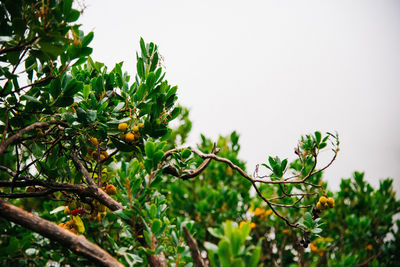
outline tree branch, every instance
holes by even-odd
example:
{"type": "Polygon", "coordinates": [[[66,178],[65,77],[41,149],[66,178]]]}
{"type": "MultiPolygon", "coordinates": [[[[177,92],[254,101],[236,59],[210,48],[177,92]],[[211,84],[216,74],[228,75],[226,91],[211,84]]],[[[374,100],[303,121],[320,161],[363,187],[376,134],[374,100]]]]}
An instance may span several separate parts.
{"type": "Polygon", "coordinates": [[[186,242],[189,247],[193,262],[196,267],[206,267],[207,265],[205,264],[200,252],[197,242],[190,234],[186,226],[183,226],[184,237],[186,242]]]}
{"type": "MultiPolygon", "coordinates": [[[[182,176],[180,176],[178,170],[174,167],[171,165],[167,165],[163,171],[163,173],[172,175],[179,178],[179,179],[186,180],[197,177],[199,174],[205,170],[211,161],[211,158],[206,158],[196,169],[192,170],[187,170],[188,174],[186,174],[182,176]]],[[[213,148],[211,152],[213,154],[217,154],[220,150],[221,149],[217,148],[215,142],[213,148]]],[[[172,153],[177,151],[177,149],[172,149],[174,150],[170,150],[165,153],[164,158],[166,158],[172,154],[172,153]]]]}
{"type": "MultiPolygon", "coordinates": [[[[107,194],[96,186],[86,186],[74,184],[64,183],[59,183],[51,181],[46,180],[34,179],[22,181],[14,181],[16,182],[0,180],[0,187],[16,187],[37,186],[41,186],[47,188],[53,192],[62,191],[73,193],[78,195],[83,198],[88,197],[94,198],[104,205],[108,207],[110,210],[114,211],[125,208],[121,204],[113,199],[107,194]]],[[[23,196],[28,197],[42,196],[39,194],[32,194],[35,192],[31,192],[31,196],[26,193],[14,193],[17,194],[24,194],[19,197],[23,196]]],[[[4,194],[0,194],[0,197],[14,197],[11,195],[8,196],[4,194]]],[[[41,192],[46,192],[45,190],[41,192]]]]}
{"type": "Polygon", "coordinates": [[[120,209],[124,209],[124,207],[118,202],[117,202],[97,186],[91,177],[89,173],[82,163],[79,159],[76,152],[71,152],[71,154],[70,155],[78,171],[80,171],[85,178],[89,185],[87,188],[90,190],[92,195],[101,203],[109,208],[113,211],[119,210],[120,209]]]}
{"type": "Polygon", "coordinates": [[[1,199],[0,200],[0,216],[6,219],[38,233],[45,237],[49,238],[51,240],[59,243],[66,247],[76,254],[84,257],[100,266],[116,266],[120,267],[124,265],[120,263],[107,252],[96,245],[90,242],[82,235],[78,236],[69,231],[62,228],[51,222],[32,214],[12,205],[1,199]]]}
{"type": "Polygon", "coordinates": [[[23,136],[25,134],[37,128],[42,128],[55,124],[61,125],[68,126],[64,121],[59,121],[54,120],[50,121],[42,122],[37,122],[30,125],[22,129],[18,132],[0,144],[0,155],[2,155],[7,148],[9,146],[15,143],[20,140],[23,136]]]}

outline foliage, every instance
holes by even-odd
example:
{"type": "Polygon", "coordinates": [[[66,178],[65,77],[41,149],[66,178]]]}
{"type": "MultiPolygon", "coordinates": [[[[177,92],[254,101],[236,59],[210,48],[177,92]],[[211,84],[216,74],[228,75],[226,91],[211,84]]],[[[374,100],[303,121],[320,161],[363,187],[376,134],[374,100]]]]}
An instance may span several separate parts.
{"type": "MultiPolygon", "coordinates": [[[[255,171],[253,176],[246,173],[245,162],[239,159],[240,146],[238,133],[220,137],[215,144],[203,134],[198,147],[183,147],[192,125],[188,111],[177,104],[177,87],[169,84],[165,77],[157,45],[140,40],[140,51],[137,55],[137,73],[133,79],[122,70],[123,62],[110,69],[90,57],[92,50],[89,45],[94,33],[84,34],[75,23],[81,12],[72,8],[72,0],[24,1],[1,1],[0,47],[0,130],[2,134],[0,146],[0,198],[54,223],[74,234],[83,236],[105,250],[125,266],[152,265],[154,259],[172,266],[194,266],[192,247],[184,233],[185,226],[198,242],[198,249],[207,253],[211,266],[246,266],[275,265],[328,266],[364,264],[394,266],[398,263],[399,232],[394,229],[393,217],[399,212],[400,204],[396,199],[390,179],[382,181],[378,190],[373,189],[363,178],[363,174],[355,172],[353,179],[344,179],[338,193],[326,191],[327,183],[322,180],[323,171],[333,163],[339,150],[338,134],[315,132],[302,137],[295,149],[296,159],[292,161],[269,156],[255,171]],[[333,157],[324,167],[317,166],[317,157],[322,149],[332,149],[333,157]],[[317,203],[324,203],[326,197],[335,199],[335,206],[328,209],[319,208],[317,203]],[[171,128],[170,121],[178,119],[177,127],[171,128]]],[[[62,265],[83,266],[92,264],[87,257],[75,255],[49,233],[47,238],[10,221],[5,212],[0,222],[0,265],[25,266],[44,266],[56,262],[62,265]]]]}

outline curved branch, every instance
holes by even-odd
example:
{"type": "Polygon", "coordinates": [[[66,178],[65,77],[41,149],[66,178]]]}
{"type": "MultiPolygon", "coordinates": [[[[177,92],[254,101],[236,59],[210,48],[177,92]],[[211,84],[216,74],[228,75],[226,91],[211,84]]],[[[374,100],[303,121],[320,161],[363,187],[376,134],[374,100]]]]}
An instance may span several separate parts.
{"type": "MultiPolygon", "coordinates": [[[[181,177],[177,169],[171,165],[168,165],[164,168],[163,173],[172,175],[179,178],[179,179],[186,180],[197,177],[199,174],[205,170],[211,161],[211,158],[207,158],[196,168],[197,169],[185,171],[189,173],[182,176],[181,177]]],[[[216,148],[216,144],[214,142],[213,150],[212,148],[211,154],[216,154],[221,150],[218,148],[216,148]]],[[[170,150],[165,153],[164,158],[166,158],[172,154],[172,153],[178,151],[175,149],[171,150],[170,150]]]]}
{"type": "Polygon", "coordinates": [[[38,233],[45,237],[49,238],[51,240],[59,243],[66,247],[76,254],[84,257],[100,266],[116,266],[120,267],[124,265],[120,263],[107,252],[98,246],[90,242],[82,235],[78,236],[69,231],[58,226],[52,222],[48,221],[12,205],[1,199],[0,200],[0,216],[6,219],[38,233]]]}

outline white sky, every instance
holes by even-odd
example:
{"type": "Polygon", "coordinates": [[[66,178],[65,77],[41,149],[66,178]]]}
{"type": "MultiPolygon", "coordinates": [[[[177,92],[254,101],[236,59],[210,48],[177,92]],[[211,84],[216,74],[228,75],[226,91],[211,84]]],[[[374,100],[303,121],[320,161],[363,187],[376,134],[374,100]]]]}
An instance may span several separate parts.
{"type": "Polygon", "coordinates": [[[247,162],[249,172],[253,171],[256,164],[266,161],[268,155],[294,159],[293,149],[300,135],[316,131],[338,131],[341,138],[341,149],[337,161],[325,173],[330,189],[337,190],[341,177],[348,178],[355,171],[366,171],[366,177],[374,186],[378,186],[378,179],[388,177],[395,178],[395,190],[400,191],[400,78],[400,1],[389,0],[271,1],[217,1],[161,0],[157,1],[85,0],[86,8],[80,22],[85,33],[94,30],[95,36],[91,45],[94,49],[93,58],[106,64],[111,69],[116,62],[124,61],[125,70],[133,77],[135,73],[135,54],[139,49],[139,38],[157,43],[164,59],[169,83],[178,85],[179,103],[190,108],[193,125],[190,143],[197,143],[201,132],[215,139],[220,134],[226,135],[235,129],[240,135],[241,158],[247,162]]]}

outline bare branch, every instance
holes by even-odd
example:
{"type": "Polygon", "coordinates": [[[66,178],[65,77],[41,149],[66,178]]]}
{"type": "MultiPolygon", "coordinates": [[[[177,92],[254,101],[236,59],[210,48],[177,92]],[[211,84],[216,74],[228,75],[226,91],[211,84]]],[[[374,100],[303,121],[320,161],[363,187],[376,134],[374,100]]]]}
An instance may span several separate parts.
{"type": "Polygon", "coordinates": [[[0,192],[0,198],[13,198],[11,199],[19,198],[38,197],[46,196],[50,194],[55,192],[55,190],[53,190],[49,189],[49,190],[40,191],[36,192],[16,193],[4,193],[0,192]]]}
{"type": "MultiPolygon", "coordinates": [[[[163,171],[163,173],[172,175],[179,178],[179,179],[186,180],[197,177],[199,174],[205,170],[211,161],[211,158],[206,158],[196,169],[192,170],[187,170],[183,171],[189,173],[181,176],[180,175],[177,169],[171,165],[167,165],[163,171]]],[[[220,150],[221,149],[217,148],[215,142],[213,148],[211,152],[213,154],[217,154],[220,150]]],[[[166,158],[172,154],[172,153],[178,151],[175,149],[171,150],[170,150],[165,153],[164,158],[166,158]]]]}
{"type": "Polygon", "coordinates": [[[37,122],[30,125],[22,129],[18,132],[0,144],[0,155],[2,155],[7,148],[9,146],[15,143],[20,140],[23,136],[25,134],[37,128],[42,128],[47,127],[54,124],[69,126],[63,121],[59,121],[53,120],[51,121],[41,122],[37,122]]]}
{"type": "Polygon", "coordinates": [[[35,42],[38,38],[39,37],[34,37],[33,39],[25,43],[21,44],[20,44],[16,46],[7,47],[0,49],[0,55],[4,53],[12,52],[16,51],[20,51],[24,49],[26,46],[30,45],[35,42]]]}
{"type": "Polygon", "coordinates": [[[196,267],[203,267],[207,266],[204,262],[204,261],[201,255],[197,242],[190,234],[186,226],[181,227],[183,228],[184,236],[185,240],[189,247],[193,262],[196,267]]]}
{"type": "Polygon", "coordinates": [[[87,170],[79,159],[77,153],[72,151],[70,155],[73,162],[78,171],[80,171],[85,178],[88,184],[91,185],[95,185],[95,183],[91,177],[87,170]]]}
{"type": "Polygon", "coordinates": [[[100,266],[124,266],[120,263],[107,252],[96,245],[90,242],[82,235],[78,236],[69,231],[62,228],[51,222],[32,214],[12,205],[1,199],[0,200],[0,216],[6,219],[38,233],[45,237],[49,238],[51,240],[59,243],[66,247],[76,254],[84,257],[100,266]]]}
{"type": "MultiPolygon", "coordinates": [[[[46,180],[34,179],[29,180],[21,181],[8,181],[0,180],[0,187],[12,187],[41,186],[49,189],[54,192],[59,191],[63,191],[77,194],[78,195],[83,198],[88,197],[94,198],[104,205],[108,207],[110,210],[114,211],[125,208],[121,204],[113,199],[101,189],[94,185],[85,186],[81,185],[65,183],[59,183],[51,181],[46,180]]],[[[0,197],[7,197],[9,196],[4,196],[0,193],[0,197]]],[[[37,196],[36,194],[31,196],[37,196]]]]}

